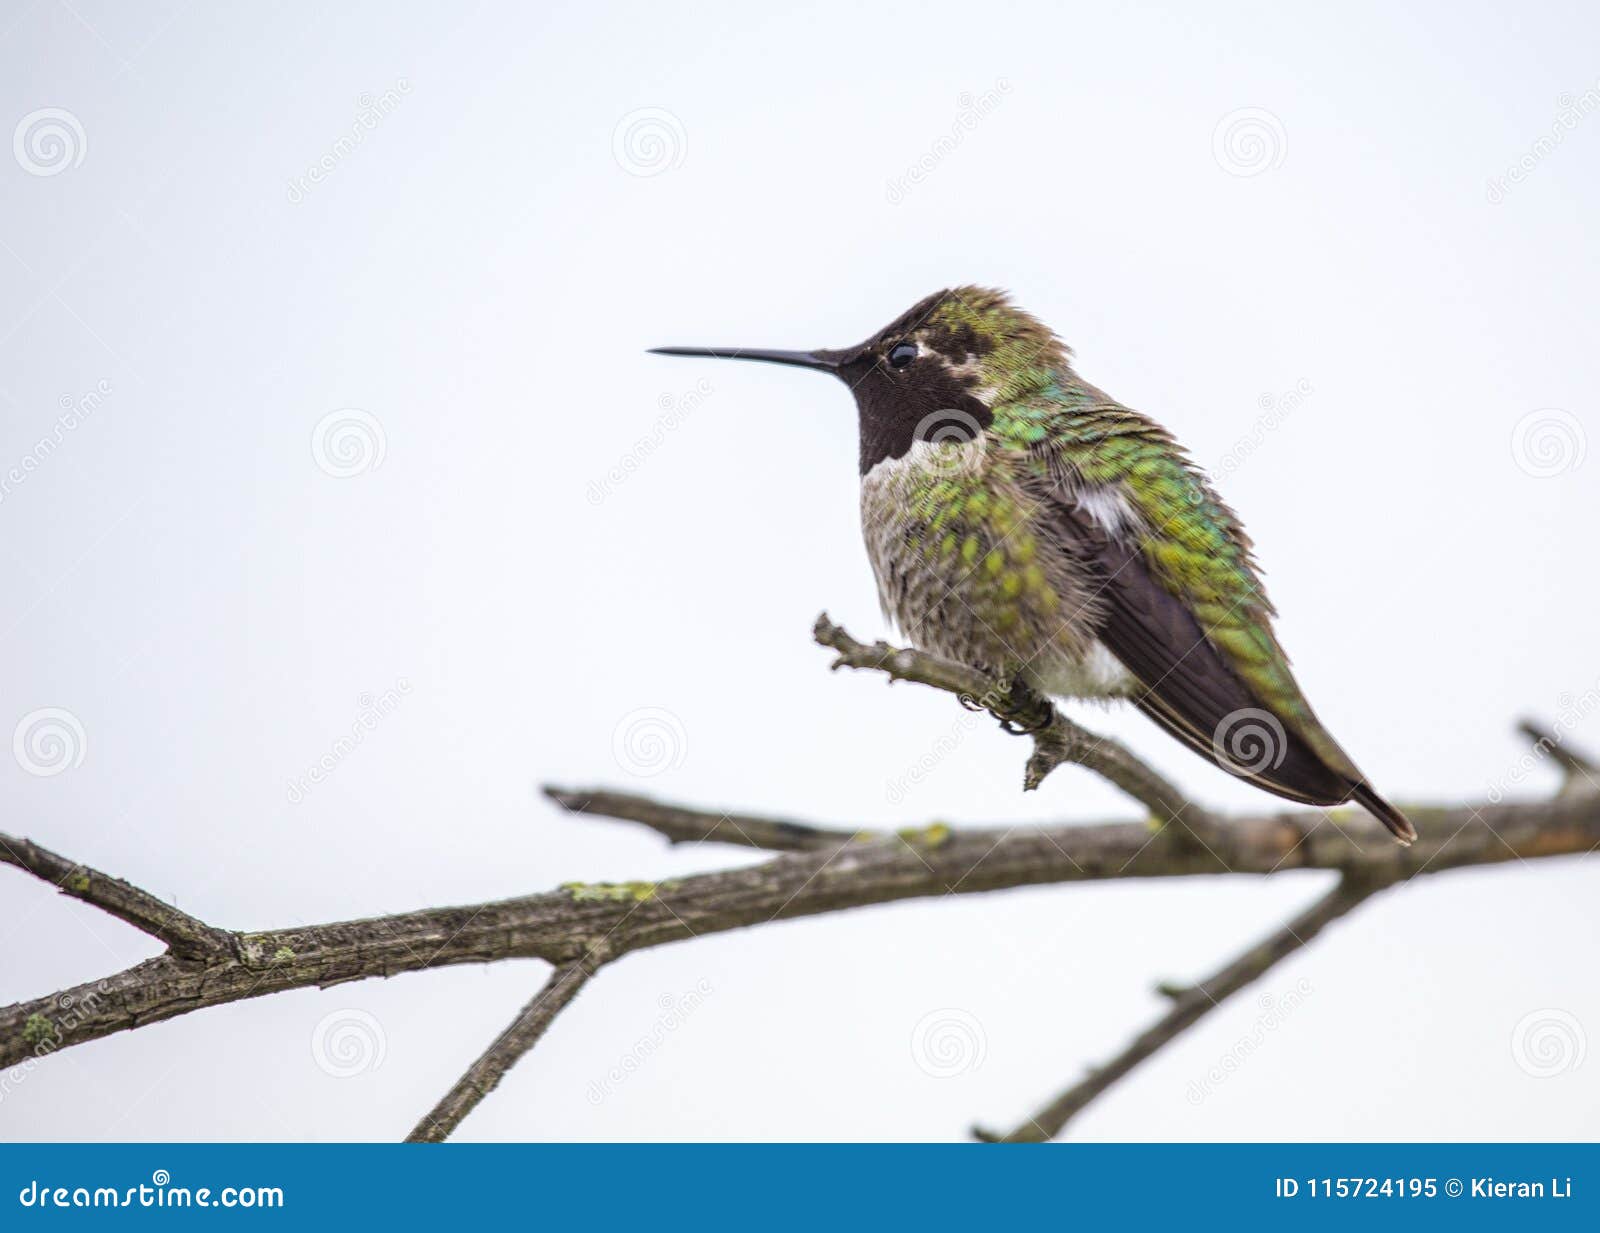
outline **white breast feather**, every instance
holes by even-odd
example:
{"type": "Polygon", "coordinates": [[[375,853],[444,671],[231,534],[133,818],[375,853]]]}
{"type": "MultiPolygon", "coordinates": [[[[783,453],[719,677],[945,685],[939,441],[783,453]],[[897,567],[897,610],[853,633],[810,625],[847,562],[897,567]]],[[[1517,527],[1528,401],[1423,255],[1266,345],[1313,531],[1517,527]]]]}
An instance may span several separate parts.
{"type": "Polygon", "coordinates": [[[1110,535],[1119,537],[1124,535],[1138,523],[1138,514],[1118,487],[1102,486],[1082,486],[1074,494],[1076,504],[1102,529],[1110,535]]]}

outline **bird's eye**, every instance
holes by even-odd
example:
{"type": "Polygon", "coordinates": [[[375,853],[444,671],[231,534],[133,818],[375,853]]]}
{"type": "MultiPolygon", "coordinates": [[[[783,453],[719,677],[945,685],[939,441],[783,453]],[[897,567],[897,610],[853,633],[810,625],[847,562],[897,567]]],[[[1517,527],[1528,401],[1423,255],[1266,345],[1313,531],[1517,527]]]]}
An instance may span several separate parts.
{"type": "Polygon", "coordinates": [[[890,349],[887,356],[890,366],[897,369],[905,368],[915,359],[918,351],[916,344],[909,342],[900,342],[890,349]]]}

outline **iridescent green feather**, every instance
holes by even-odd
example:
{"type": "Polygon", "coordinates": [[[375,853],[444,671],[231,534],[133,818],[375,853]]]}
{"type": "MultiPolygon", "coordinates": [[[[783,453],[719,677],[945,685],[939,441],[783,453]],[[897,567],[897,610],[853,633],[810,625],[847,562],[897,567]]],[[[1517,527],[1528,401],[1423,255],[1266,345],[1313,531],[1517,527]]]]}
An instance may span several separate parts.
{"type": "Polygon", "coordinates": [[[967,288],[953,295],[938,311],[945,323],[969,328],[993,344],[984,370],[1001,374],[989,436],[1001,457],[993,461],[1027,474],[1052,454],[1089,484],[1115,486],[1139,513],[1138,548],[1151,575],[1193,613],[1209,640],[1261,702],[1297,731],[1332,767],[1355,769],[1316,719],[1292,675],[1289,663],[1270,626],[1274,611],[1264,592],[1248,539],[1238,521],[1166,431],[1146,417],[1115,402],[1077,376],[1068,363],[1068,352],[1047,328],[994,293],[967,288]]]}

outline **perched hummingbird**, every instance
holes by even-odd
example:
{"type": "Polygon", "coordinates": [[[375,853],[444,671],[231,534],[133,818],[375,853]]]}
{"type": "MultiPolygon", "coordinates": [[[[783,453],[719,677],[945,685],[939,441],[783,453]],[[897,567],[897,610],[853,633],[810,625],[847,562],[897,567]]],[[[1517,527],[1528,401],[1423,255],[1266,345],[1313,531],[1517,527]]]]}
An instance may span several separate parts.
{"type": "Polygon", "coordinates": [[[1162,427],[1078,377],[1066,346],[1045,326],[996,290],[961,286],[929,296],[864,343],[839,350],[796,351],[669,347],[655,353],[764,361],[831,372],[849,385],[858,405],[862,527],[885,613],[918,648],[1059,697],[1129,700],[1174,736],[1224,769],[1290,800],[1329,806],[1355,799],[1405,844],[1416,838],[1408,819],[1374,792],[1359,769],[1318,720],[1290,671],[1245,531],[1202,473],[1162,427]]]}

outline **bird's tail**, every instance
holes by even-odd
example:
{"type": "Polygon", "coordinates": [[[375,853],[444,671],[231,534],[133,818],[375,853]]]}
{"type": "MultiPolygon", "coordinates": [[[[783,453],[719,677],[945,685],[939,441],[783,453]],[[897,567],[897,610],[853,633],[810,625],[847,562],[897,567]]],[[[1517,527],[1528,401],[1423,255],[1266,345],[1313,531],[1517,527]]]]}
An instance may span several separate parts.
{"type": "Polygon", "coordinates": [[[1400,843],[1409,846],[1417,837],[1417,833],[1407,818],[1396,808],[1380,797],[1365,782],[1354,785],[1351,795],[1353,799],[1384,824],[1400,843]]]}

